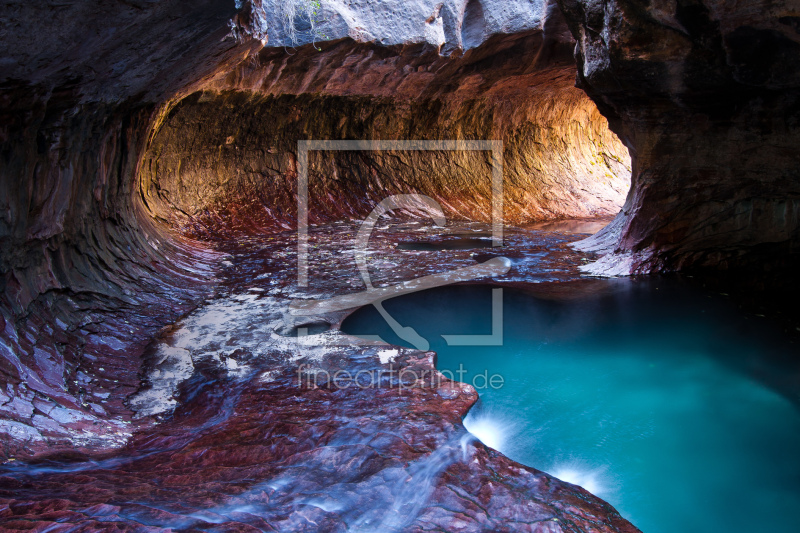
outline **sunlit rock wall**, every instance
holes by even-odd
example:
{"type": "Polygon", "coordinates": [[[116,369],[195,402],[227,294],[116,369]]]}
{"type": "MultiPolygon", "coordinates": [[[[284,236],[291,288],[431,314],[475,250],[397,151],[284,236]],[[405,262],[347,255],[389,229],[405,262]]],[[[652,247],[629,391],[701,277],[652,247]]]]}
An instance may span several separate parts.
{"type": "MultiPolygon", "coordinates": [[[[539,31],[495,38],[457,58],[444,58],[430,45],[384,48],[346,40],[321,44],[321,52],[307,45],[290,55],[284,49],[266,50],[231,74],[171,107],[143,159],[139,176],[146,204],[156,217],[185,228],[195,235],[227,226],[240,231],[294,227],[296,214],[297,142],[304,139],[499,140],[503,141],[504,218],[513,224],[564,217],[613,216],[618,212],[629,186],[629,160],[627,152],[589,99],[574,86],[574,69],[566,56],[558,56],[542,67],[534,64],[543,39],[539,31]]],[[[491,153],[470,151],[428,152],[398,150],[390,152],[316,152],[309,155],[309,179],[312,222],[365,216],[379,200],[390,194],[417,192],[436,198],[451,218],[485,221],[491,220],[492,190],[491,153]]]]}

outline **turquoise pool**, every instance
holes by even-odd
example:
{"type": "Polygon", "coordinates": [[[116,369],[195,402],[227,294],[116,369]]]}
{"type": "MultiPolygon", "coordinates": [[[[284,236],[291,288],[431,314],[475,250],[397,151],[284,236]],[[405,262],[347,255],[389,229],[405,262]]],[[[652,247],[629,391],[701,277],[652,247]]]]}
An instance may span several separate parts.
{"type": "MultiPolygon", "coordinates": [[[[721,296],[710,297],[671,281],[610,280],[566,285],[554,292],[543,285],[532,293],[506,288],[502,292],[503,343],[499,346],[448,346],[441,335],[492,333],[492,287],[475,285],[441,288],[388,300],[383,305],[400,324],[413,327],[437,350],[439,370],[466,370],[462,380],[480,385],[480,400],[464,420],[465,426],[481,440],[515,460],[580,485],[608,501],[645,533],[744,532],[794,533],[800,530],[800,379],[798,347],[758,317],[741,314],[721,296]],[[502,387],[488,387],[481,376],[502,375],[502,387]]],[[[379,335],[388,342],[402,344],[372,306],[355,311],[342,325],[345,332],[358,335],[379,335]]]]}

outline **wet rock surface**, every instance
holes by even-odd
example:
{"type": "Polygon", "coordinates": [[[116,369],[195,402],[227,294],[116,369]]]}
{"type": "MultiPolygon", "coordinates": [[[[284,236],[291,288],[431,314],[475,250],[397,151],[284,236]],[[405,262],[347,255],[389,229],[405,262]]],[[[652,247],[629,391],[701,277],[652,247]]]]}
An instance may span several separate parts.
{"type": "MultiPolygon", "coordinates": [[[[131,412],[122,405],[123,397],[138,384],[139,354],[161,327],[190,310],[208,289],[217,253],[166,232],[145,217],[137,216],[137,209],[125,195],[131,193],[130,177],[136,167],[135,152],[141,145],[141,128],[148,122],[146,109],[127,125],[120,115],[107,120],[101,114],[109,108],[84,106],[62,125],[43,126],[40,132],[16,119],[6,122],[2,184],[6,215],[17,213],[3,223],[0,251],[0,372],[2,376],[0,439],[3,456],[46,449],[121,446],[125,441],[131,412]],[[38,151],[35,147],[42,133],[55,144],[50,151],[38,151]],[[72,127],[82,142],[61,141],[72,127]],[[33,187],[27,190],[19,184],[30,178],[33,187]]],[[[29,111],[34,120],[42,120],[47,113],[44,106],[29,111]]]]}
{"type": "MultiPolygon", "coordinates": [[[[297,248],[289,235],[255,237],[220,247],[229,255],[222,293],[180,321],[150,346],[144,386],[129,404],[143,416],[156,414],[157,425],[139,428],[124,448],[112,454],[88,456],[52,456],[32,462],[7,462],[0,471],[0,525],[7,531],[51,528],[105,530],[268,531],[637,531],[608,505],[582,489],[513,462],[476,441],[462,428],[461,419],[478,396],[471,386],[449,381],[435,371],[435,354],[361,341],[334,330],[295,339],[276,334],[291,298],[325,297],[363,290],[350,247],[358,226],[351,222],[313,228],[309,235],[312,267],[308,290],[298,290],[295,267],[297,248]],[[181,374],[164,366],[163,350],[184,350],[191,360],[189,371],[181,374]],[[169,390],[162,395],[145,394],[154,390],[169,390]]],[[[396,250],[399,238],[447,239],[453,234],[487,232],[485,224],[460,225],[448,231],[412,220],[396,224],[381,224],[369,244],[369,268],[375,286],[476,263],[470,250],[430,252],[396,250]]],[[[566,245],[580,236],[569,232],[542,232],[511,228],[498,250],[531,261],[494,281],[515,284],[557,280],[579,279],[577,255],[566,245]]],[[[325,317],[335,325],[347,314],[325,317]]]]}

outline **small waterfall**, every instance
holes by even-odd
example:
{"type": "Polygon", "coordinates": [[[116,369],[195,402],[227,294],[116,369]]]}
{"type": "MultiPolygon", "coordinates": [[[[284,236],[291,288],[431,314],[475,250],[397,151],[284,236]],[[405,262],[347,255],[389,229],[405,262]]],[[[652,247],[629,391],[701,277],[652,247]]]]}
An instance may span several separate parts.
{"type": "Polygon", "coordinates": [[[406,469],[407,476],[396,484],[392,491],[394,498],[391,505],[381,517],[376,517],[373,510],[364,514],[348,528],[351,533],[390,533],[404,530],[416,520],[425,505],[429,503],[438,478],[448,467],[458,461],[466,461],[470,456],[469,443],[475,440],[469,433],[463,433],[450,439],[428,456],[411,463],[406,469]]]}
{"type": "Polygon", "coordinates": [[[602,477],[606,468],[588,469],[572,464],[565,464],[556,467],[551,473],[555,477],[561,480],[583,488],[595,495],[602,497],[607,497],[610,488],[602,477]]]}
{"type": "Polygon", "coordinates": [[[477,404],[470,411],[463,421],[465,428],[476,438],[485,445],[498,451],[505,452],[507,449],[514,431],[514,423],[502,416],[495,413],[482,410],[477,404]]]}

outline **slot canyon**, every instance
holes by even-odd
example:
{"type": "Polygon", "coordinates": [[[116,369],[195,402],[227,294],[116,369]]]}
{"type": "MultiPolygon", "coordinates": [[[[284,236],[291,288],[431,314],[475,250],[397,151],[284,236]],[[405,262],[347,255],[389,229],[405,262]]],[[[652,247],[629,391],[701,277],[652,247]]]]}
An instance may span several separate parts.
{"type": "Polygon", "coordinates": [[[0,531],[559,532],[798,531],[793,509],[800,502],[800,317],[796,276],[800,261],[800,6],[792,0],[408,0],[96,0],[4,0],[0,28],[0,531]]]}

